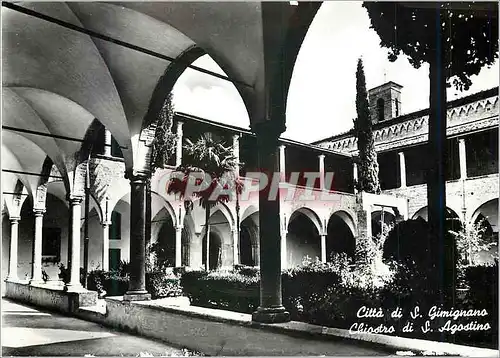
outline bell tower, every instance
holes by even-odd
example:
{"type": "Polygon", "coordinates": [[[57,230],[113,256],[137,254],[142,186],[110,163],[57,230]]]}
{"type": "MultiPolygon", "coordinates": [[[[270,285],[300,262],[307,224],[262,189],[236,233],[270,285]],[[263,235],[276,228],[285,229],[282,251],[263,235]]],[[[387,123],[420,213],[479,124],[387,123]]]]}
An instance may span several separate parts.
{"type": "Polygon", "coordinates": [[[372,124],[389,120],[397,117],[402,114],[401,107],[401,89],[404,87],[394,82],[390,81],[377,87],[373,88],[368,91],[369,102],[372,124]]]}

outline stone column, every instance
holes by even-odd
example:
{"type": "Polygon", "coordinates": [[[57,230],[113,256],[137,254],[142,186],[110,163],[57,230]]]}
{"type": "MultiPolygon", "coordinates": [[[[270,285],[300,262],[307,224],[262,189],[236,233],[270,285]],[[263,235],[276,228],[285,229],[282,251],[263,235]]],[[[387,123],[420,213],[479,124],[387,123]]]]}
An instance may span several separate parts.
{"type": "Polygon", "coordinates": [[[147,300],[151,299],[151,295],[146,290],[145,286],[146,256],[146,243],[145,232],[146,218],[146,195],[147,175],[143,173],[133,174],[129,175],[131,189],[130,222],[130,274],[129,289],[124,296],[124,301],[132,301],[147,300]]]}
{"type": "Polygon", "coordinates": [[[105,135],[104,140],[105,138],[104,149],[104,155],[109,157],[113,154],[111,153],[112,143],[112,137],[111,132],[107,129],[105,129],[105,135]]]}
{"type": "Polygon", "coordinates": [[[326,263],[327,261],[327,247],[326,249],[327,234],[323,233],[322,235],[321,233],[321,262],[326,263]]]}
{"type": "MultiPolygon", "coordinates": [[[[279,148],[279,162],[280,180],[281,182],[285,182],[286,178],[286,159],[285,152],[286,146],[284,145],[280,145],[279,148]]],[[[270,182],[272,178],[269,178],[270,182]]]]}
{"type": "Polygon", "coordinates": [[[400,188],[406,188],[407,184],[406,183],[406,172],[405,157],[404,152],[399,152],[398,154],[399,158],[400,178],[400,188]]]}
{"type": "Polygon", "coordinates": [[[43,216],[45,212],[45,209],[33,209],[34,214],[35,218],[35,230],[33,248],[33,257],[32,272],[31,277],[30,284],[43,282],[42,275],[42,238],[43,220],[43,216]]]}
{"type": "Polygon", "coordinates": [[[319,188],[320,190],[324,190],[325,188],[325,172],[324,163],[325,155],[323,154],[321,154],[318,156],[319,160],[319,188]]]}
{"type": "Polygon", "coordinates": [[[18,276],[17,272],[18,266],[18,224],[21,217],[16,217],[10,216],[11,234],[10,242],[9,261],[9,270],[7,280],[12,282],[18,281],[18,276]]]}
{"type": "Polygon", "coordinates": [[[108,271],[109,269],[109,227],[110,229],[111,222],[107,221],[103,221],[105,222],[102,222],[103,237],[102,246],[102,270],[104,271],[108,271]]]}
{"type": "Polygon", "coordinates": [[[70,195],[68,198],[70,205],[70,220],[71,224],[70,228],[71,232],[71,243],[70,250],[71,254],[70,277],[70,281],[66,285],[67,291],[79,291],[84,290],[80,282],[80,263],[81,241],[81,205],[83,197],[70,195]]]}
{"type": "MultiPolygon", "coordinates": [[[[266,190],[260,190],[259,195],[259,229],[260,251],[260,271],[261,275],[260,288],[260,306],[252,315],[252,321],[273,323],[289,321],[290,316],[282,304],[281,271],[281,239],[280,206],[279,189],[275,198],[270,199],[266,190]]],[[[255,130],[257,134],[259,168],[270,177],[272,183],[272,177],[279,169],[279,163],[284,163],[284,156],[278,157],[278,137],[282,131],[282,127],[277,127],[275,123],[270,120],[261,124],[255,130]]]]}
{"type": "Polygon", "coordinates": [[[238,231],[235,227],[231,230],[231,234],[233,239],[233,265],[238,265],[239,263],[239,249],[238,244],[239,238],[238,231]]]}
{"type": "Polygon", "coordinates": [[[183,132],[183,122],[178,120],[177,124],[176,135],[177,133],[176,153],[176,161],[175,163],[176,167],[180,166],[182,163],[182,152],[183,132]]]}
{"type": "Polygon", "coordinates": [[[467,171],[466,150],[466,146],[465,139],[460,137],[459,142],[459,153],[460,173],[460,179],[464,181],[467,177],[467,171]]]}
{"type": "Polygon", "coordinates": [[[175,267],[181,267],[182,265],[182,231],[183,227],[181,226],[176,226],[175,231],[175,267]]]}
{"type": "Polygon", "coordinates": [[[281,237],[281,270],[286,269],[288,268],[287,263],[287,232],[286,228],[285,230],[282,229],[280,237],[281,237]]]}

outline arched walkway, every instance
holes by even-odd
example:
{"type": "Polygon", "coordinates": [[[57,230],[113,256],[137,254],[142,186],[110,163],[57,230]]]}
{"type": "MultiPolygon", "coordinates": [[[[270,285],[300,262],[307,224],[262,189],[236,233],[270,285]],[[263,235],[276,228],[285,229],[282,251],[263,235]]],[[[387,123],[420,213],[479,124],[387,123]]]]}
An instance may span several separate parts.
{"type": "Polygon", "coordinates": [[[493,199],[486,202],[476,209],[472,216],[471,222],[480,225],[480,229],[482,242],[486,244],[497,243],[497,245],[493,245],[488,251],[480,251],[475,259],[477,263],[484,264],[492,262],[494,258],[498,255],[498,207],[499,203],[498,199],[493,199]]]}
{"type": "Polygon", "coordinates": [[[258,220],[258,212],[254,212],[254,213],[248,216],[241,222],[240,227],[239,250],[240,260],[240,264],[250,266],[255,266],[259,264],[259,245],[258,220]]]}
{"type": "Polygon", "coordinates": [[[301,265],[304,259],[308,257],[313,260],[321,258],[321,244],[320,235],[317,224],[311,220],[310,215],[307,215],[300,211],[296,211],[291,215],[288,227],[287,240],[286,244],[287,248],[287,263],[289,267],[301,265]]]}
{"type": "Polygon", "coordinates": [[[339,211],[333,214],[332,214],[328,222],[327,231],[326,250],[328,262],[331,258],[333,254],[344,253],[349,257],[354,257],[355,251],[355,239],[354,234],[349,224],[354,222],[353,221],[349,214],[343,211],[339,211]]]}

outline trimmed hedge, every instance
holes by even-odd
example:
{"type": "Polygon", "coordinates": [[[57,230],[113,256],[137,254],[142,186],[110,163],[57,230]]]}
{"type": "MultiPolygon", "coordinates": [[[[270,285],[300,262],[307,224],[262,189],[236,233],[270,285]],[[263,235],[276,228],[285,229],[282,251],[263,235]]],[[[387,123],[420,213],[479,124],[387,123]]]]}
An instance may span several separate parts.
{"type": "Polygon", "coordinates": [[[259,276],[244,275],[239,272],[225,271],[205,272],[207,271],[187,271],[181,275],[181,285],[185,294],[190,298],[191,304],[203,307],[225,309],[245,313],[251,313],[256,310],[259,304],[259,296],[260,280],[259,276]]]}
{"type": "MultiPolygon", "coordinates": [[[[105,291],[107,296],[122,296],[128,291],[130,278],[129,275],[122,275],[118,272],[106,272],[99,270],[95,270],[88,273],[87,289],[101,292],[105,291]]],[[[176,297],[182,295],[182,291],[179,277],[172,273],[158,272],[146,272],[146,289],[151,295],[153,299],[168,297],[176,297]]]]}

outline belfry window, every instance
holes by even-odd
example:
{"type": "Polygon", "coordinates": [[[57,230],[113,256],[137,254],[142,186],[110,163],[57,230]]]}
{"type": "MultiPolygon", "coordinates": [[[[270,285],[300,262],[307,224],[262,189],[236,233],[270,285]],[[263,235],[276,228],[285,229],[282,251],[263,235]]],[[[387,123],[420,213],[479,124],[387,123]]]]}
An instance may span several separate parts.
{"type": "Polygon", "coordinates": [[[384,120],[384,108],[385,106],[384,99],[380,98],[377,101],[377,112],[378,120],[379,122],[384,120]]]}

